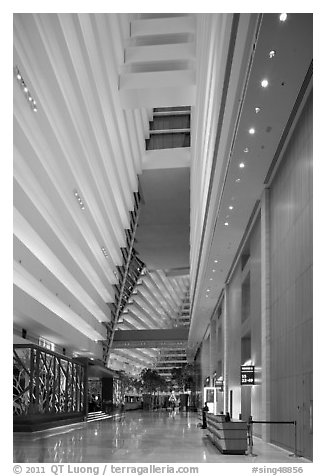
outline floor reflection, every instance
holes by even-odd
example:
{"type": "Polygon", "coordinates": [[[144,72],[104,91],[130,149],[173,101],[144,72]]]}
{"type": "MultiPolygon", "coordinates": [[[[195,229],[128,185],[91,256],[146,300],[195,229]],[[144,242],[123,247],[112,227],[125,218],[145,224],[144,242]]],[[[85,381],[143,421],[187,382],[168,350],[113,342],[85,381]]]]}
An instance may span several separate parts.
{"type": "MultiPolygon", "coordinates": [[[[195,462],[199,463],[210,462],[250,462],[247,456],[241,455],[235,456],[221,455],[208,439],[205,431],[197,427],[198,419],[196,413],[171,412],[160,411],[156,412],[134,411],[126,413],[124,418],[117,420],[106,420],[79,424],[73,427],[51,430],[29,434],[14,433],[14,452],[13,459],[15,463],[55,463],[136,462],[158,463],[163,462],[195,462]]],[[[259,462],[285,462],[294,463],[294,458],[290,459],[287,453],[264,443],[256,439],[255,453],[260,455],[259,462]]]]}

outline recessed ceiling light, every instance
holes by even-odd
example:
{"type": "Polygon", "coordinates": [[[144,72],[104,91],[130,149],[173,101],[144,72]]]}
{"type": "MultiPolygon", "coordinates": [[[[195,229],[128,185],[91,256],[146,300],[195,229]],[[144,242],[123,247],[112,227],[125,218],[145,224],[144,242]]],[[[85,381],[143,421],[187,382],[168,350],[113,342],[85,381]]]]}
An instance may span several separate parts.
{"type": "Polygon", "coordinates": [[[215,272],[217,271],[214,269],[212,269],[213,274],[215,272]]]}
{"type": "Polygon", "coordinates": [[[233,210],[234,207],[232,205],[228,207],[230,210],[233,210]]]}
{"type": "Polygon", "coordinates": [[[218,261],[219,260],[214,260],[214,263],[217,263],[218,261]]]}
{"type": "Polygon", "coordinates": [[[227,226],[230,224],[227,222],[225,222],[224,225],[227,226]]]}
{"type": "Polygon", "coordinates": [[[207,289],[207,292],[210,292],[210,289],[207,289]]]}
{"type": "Polygon", "coordinates": [[[240,178],[238,178],[234,181],[238,183],[240,182],[240,178]]]}
{"type": "Polygon", "coordinates": [[[268,85],[269,84],[267,79],[263,79],[261,82],[261,86],[264,88],[266,88],[268,85]]]}
{"type": "Polygon", "coordinates": [[[210,278],[210,280],[213,280],[213,278],[210,278]]]}
{"type": "Polygon", "coordinates": [[[280,21],[285,22],[287,18],[287,13],[281,13],[279,17],[280,21]]]}
{"type": "Polygon", "coordinates": [[[271,60],[274,56],[275,57],[276,52],[274,51],[276,50],[271,50],[269,53],[269,57],[271,60]]]}
{"type": "Polygon", "coordinates": [[[244,150],[244,153],[248,153],[249,152],[249,148],[247,146],[244,150]]]}
{"type": "Polygon", "coordinates": [[[242,161],[239,165],[240,168],[244,168],[245,166],[245,165],[242,161]]]}
{"type": "Polygon", "coordinates": [[[261,110],[261,108],[259,107],[255,107],[255,113],[258,114],[261,110]]]}
{"type": "Polygon", "coordinates": [[[248,132],[251,134],[254,134],[255,133],[255,129],[254,128],[250,128],[248,132]]]}

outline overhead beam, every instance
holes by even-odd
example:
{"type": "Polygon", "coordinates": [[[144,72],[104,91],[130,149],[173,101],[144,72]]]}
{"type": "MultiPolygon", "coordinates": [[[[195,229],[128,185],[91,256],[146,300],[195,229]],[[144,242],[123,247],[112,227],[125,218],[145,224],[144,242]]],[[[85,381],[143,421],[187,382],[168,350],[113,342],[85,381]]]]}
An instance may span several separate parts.
{"type": "Polygon", "coordinates": [[[119,348],[162,347],[172,347],[176,345],[184,345],[188,339],[189,327],[184,326],[179,328],[163,329],[137,330],[116,330],[114,338],[113,345],[112,347],[116,349],[119,348]]]}

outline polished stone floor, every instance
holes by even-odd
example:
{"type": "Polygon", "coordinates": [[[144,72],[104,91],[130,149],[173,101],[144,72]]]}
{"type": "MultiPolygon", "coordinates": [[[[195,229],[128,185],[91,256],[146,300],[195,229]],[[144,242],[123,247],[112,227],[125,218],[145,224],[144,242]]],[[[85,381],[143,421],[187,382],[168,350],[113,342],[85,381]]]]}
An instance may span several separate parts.
{"type": "Polygon", "coordinates": [[[197,427],[198,421],[196,413],[180,413],[172,414],[166,411],[150,412],[135,411],[126,413],[124,417],[115,420],[111,419],[74,425],[68,427],[29,434],[23,433],[15,433],[13,445],[14,453],[13,462],[18,463],[103,463],[107,462],[126,463],[228,463],[274,463],[278,462],[293,463],[301,463],[310,462],[302,458],[289,457],[289,452],[263,442],[258,438],[254,438],[254,456],[238,455],[222,455],[208,439],[206,431],[197,427]]]}

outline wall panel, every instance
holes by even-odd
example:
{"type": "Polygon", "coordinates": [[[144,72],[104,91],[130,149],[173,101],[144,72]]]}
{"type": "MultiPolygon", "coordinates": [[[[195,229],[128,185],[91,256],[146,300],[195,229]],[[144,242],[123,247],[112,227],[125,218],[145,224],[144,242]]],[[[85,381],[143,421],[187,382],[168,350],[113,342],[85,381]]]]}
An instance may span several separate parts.
{"type": "MultiPolygon", "coordinates": [[[[312,459],[312,435],[309,430],[309,413],[312,396],[312,263],[312,94],[308,99],[287,148],[281,165],[273,181],[270,194],[271,202],[271,382],[272,420],[298,420],[298,451],[305,456],[312,459]]],[[[284,425],[278,427],[273,425],[271,429],[271,441],[288,449],[293,449],[293,429],[284,425]]]]}

